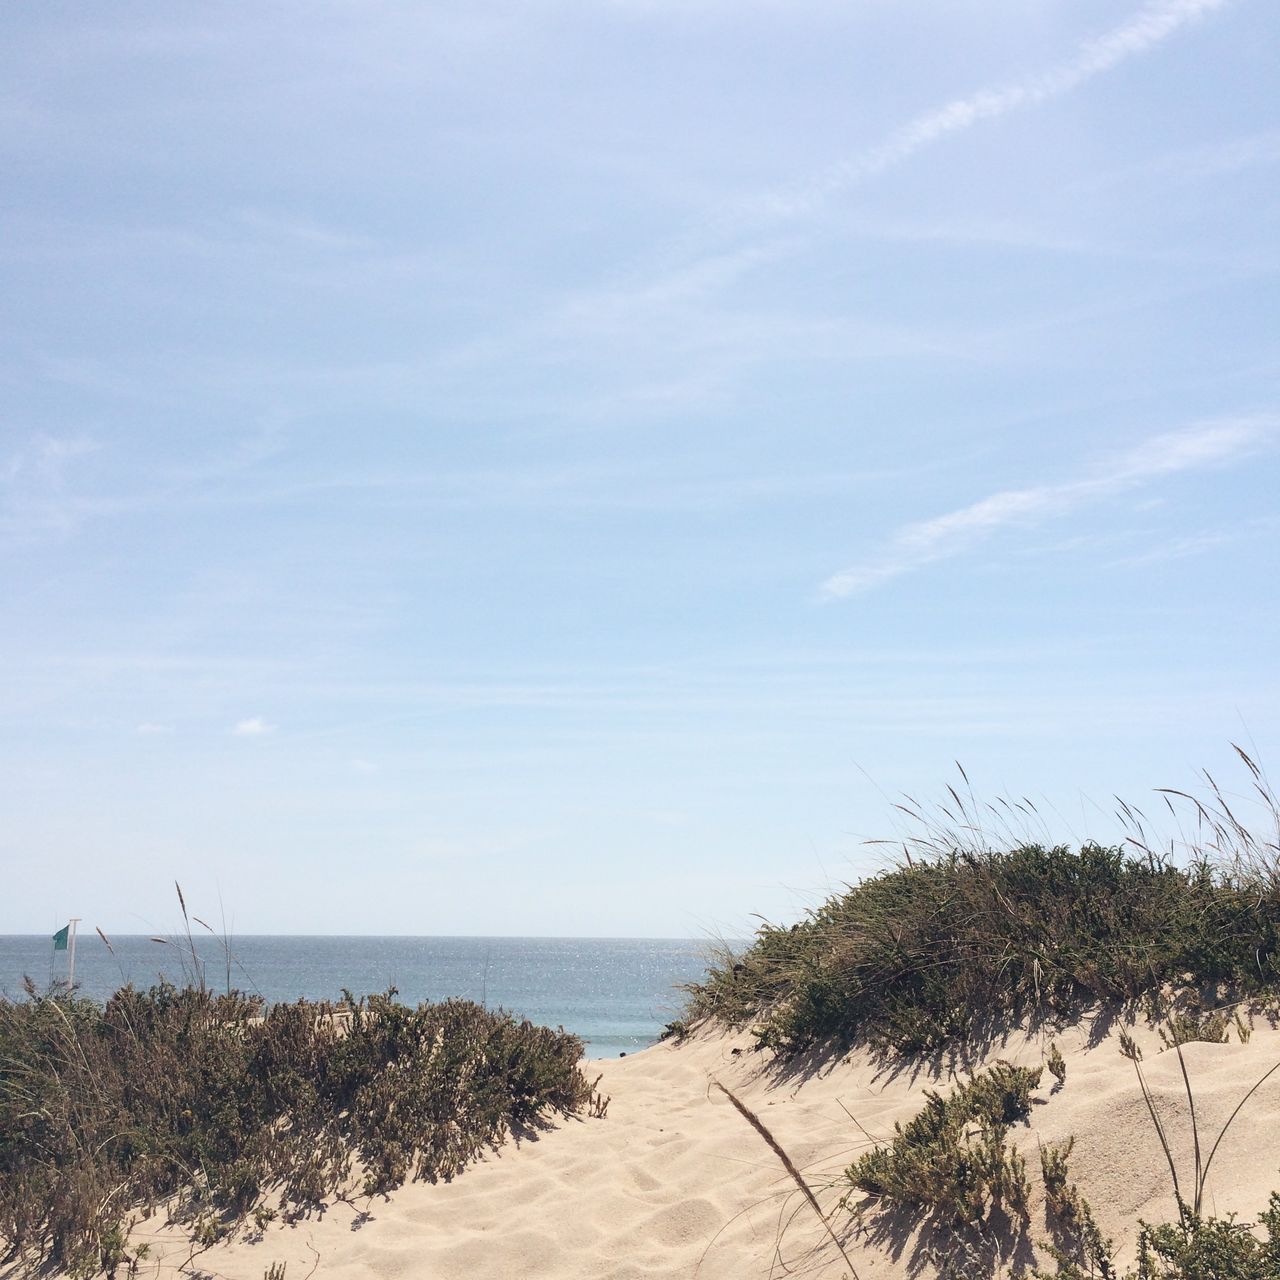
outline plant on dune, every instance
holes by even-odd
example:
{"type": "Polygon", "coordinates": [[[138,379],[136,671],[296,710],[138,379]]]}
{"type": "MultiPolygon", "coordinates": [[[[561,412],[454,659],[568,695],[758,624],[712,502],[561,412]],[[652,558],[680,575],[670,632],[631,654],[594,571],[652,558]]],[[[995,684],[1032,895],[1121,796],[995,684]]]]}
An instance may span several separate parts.
{"type": "Polygon", "coordinates": [[[692,994],[689,1021],[708,1016],[735,1025],[755,1025],[760,1044],[787,1051],[830,1037],[848,1042],[860,1036],[876,1046],[906,1053],[929,1050],[968,1039],[981,1028],[978,1019],[1015,1018],[1029,1011],[1066,1016],[1095,1001],[1133,999],[1194,972],[1197,982],[1229,982],[1254,989],[1275,983],[1280,936],[1280,894],[1203,863],[1182,869],[1151,855],[1130,855],[1119,849],[1024,846],[1005,852],[952,852],[933,862],[902,866],[863,882],[790,928],[763,926],[753,947],[730,966],[714,968],[692,994]]]}
{"type": "MultiPolygon", "coordinates": [[[[1205,1179],[1224,1135],[1269,1071],[1243,1097],[1204,1157],[1181,1046],[1195,1040],[1223,1043],[1233,1022],[1243,1043],[1251,1029],[1240,1008],[1280,1001],[1280,804],[1250,757],[1237,749],[1277,834],[1257,838],[1241,824],[1212,777],[1207,801],[1169,791],[1195,807],[1196,837],[1182,841],[1185,862],[1150,847],[1139,811],[1120,804],[1130,835],[1123,846],[1066,848],[1019,838],[993,847],[974,810],[954,789],[946,824],[933,823],[914,803],[905,810],[926,833],[905,846],[900,864],[848,888],[791,926],[762,925],[752,946],[737,954],[721,949],[672,1032],[681,1036],[705,1021],[754,1030],[758,1046],[789,1054],[826,1042],[908,1054],[954,1049],[1006,1031],[1021,1018],[1060,1020],[1096,1005],[1138,1004],[1166,1022],[1160,1033],[1181,1061],[1194,1128],[1195,1186],[1184,1201],[1164,1129],[1145,1080],[1136,1043],[1121,1032],[1173,1175],[1178,1222],[1140,1227],[1138,1268],[1123,1280],[1280,1280],[1280,1199],[1275,1197],[1258,1224],[1270,1237],[1264,1242],[1242,1223],[1202,1214],[1205,1179]]],[[[855,1190],[904,1215],[891,1231],[929,1226],[914,1263],[986,1275],[1002,1265],[1010,1227],[1025,1244],[1030,1190],[1023,1158],[1007,1139],[1010,1124],[1024,1116],[1041,1073],[1001,1063],[943,1095],[927,1091],[924,1109],[847,1169],[846,1207],[855,1190]]],[[[1040,1150],[1054,1280],[1119,1280],[1111,1248],[1068,1170],[1071,1142],[1040,1150]]],[[[1052,1044],[1045,1063],[1060,1090],[1068,1064],[1052,1044]]],[[[1035,813],[1029,802],[1005,808],[1035,813]]]]}
{"type": "Polygon", "coordinates": [[[580,1040],[457,1000],[406,1008],[389,992],[336,1007],[307,1001],[267,1009],[236,994],[216,996],[206,988],[160,985],[145,993],[126,986],[102,1006],[66,994],[0,1003],[0,1236],[14,1252],[83,1275],[129,1263],[125,1245],[130,1214],[161,1205],[192,1226],[199,1245],[211,1243],[233,1223],[252,1216],[260,1229],[275,1213],[263,1200],[269,1190],[282,1213],[296,1214],[350,1189],[357,1174],[365,1194],[385,1192],[412,1178],[448,1179],[515,1126],[528,1125],[549,1110],[574,1111],[586,1105],[591,1091],[578,1066],[580,1040]]]}
{"type": "Polygon", "coordinates": [[[1168,1048],[1175,1048],[1195,1041],[1221,1044],[1227,1042],[1231,1023],[1222,1009],[1202,1015],[1197,1009],[1174,1013],[1160,1029],[1160,1037],[1168,1048]]]}
{"type": "Polygon", "coordinates": [[[852,1187],[892,1206],[912,1207],[949,1225],[986,1223],[992,1206],[1000,1205],[1024,1214],[1029,1193],[1023,1158],[1005,1141],[1011,1124],[1029,1116],[1031,1093],[1038,1085],[1042,1071],[999,1062],[944,1096],[926,1089],[926,1106],[906,1125],[897,1125],[892,1142],[864,1154],[846,1172],[852,1187]]]}
{"type": "MultiPolygon", "coordinates": [[[[1120,1052],[1132,1062],[1149,1117],[1167,1163],[1178,1214],[1177,1222],[1156,1225],[1140,1223],[1137,1270],[1126,1274],[1123,1280],[1280,1280],[1280,1194],[1274,1193],[1258,1224],[1267,1232],[1267,1240],[1260,1241],[1249,1224],[1237,1222],[1234,1214],[1224,1218],[1203,1215],[1204,1192],[1214,1156],[1237,1117],[1264,1082],[1280,1068],[1278,1062],[1261,1075],[1243,1095],[1219,1131],[1206,1158],[1202,1151],[1195,1098],[1182,1046],[1194,1039],[1225,1043],[1225,1018],[1220,1040],[1216,1026],[1211,1036],[1186,1034],[1186,1024],[1177,1021],[1168,1033],[1162,1028],[1161,1037],[1176,1053],[1188,1104],[1191,1125],[1194,1178],[1190,1202],[1185,1198],[1168,1134],[1142,1067],[1143,1052],[1127,1030],[1120,1033],[1120,1052]]],[[[1115,1275],[1108,1242],[1102,1240],[1088,1206],[1074,1186],[1068,1185],[1066,1163],[1072,1144],[1062,1148],[1041,1150],[1048,1206],[1056,1218],[1057,1238],[1048,1248],[1058,1265],[1051,1278],[1036,1272],[1044,1280],[1083,1280],[1099,1276],[1107,1280],[1115,1275]]]]}
{"type": "Polygon", "coordinates": [[[1139,1240],[1139,1263],[1135,1280],[1276,1280],[1280,1275],[1280,1195],[1272,1193],[1268,1208],[1260,1215],[1260,1225],[1267,1231],[1267,1241],[1260,1241],[1248,1225],[1236,1222],[1233,1218],[1204,1218],[1182,1206],[1178,1222],[1154,1227],[1144,1224],[1139,1240]]]}
{"type": "Polygon", "coordinates": [[[1155,1104],[1155,1099],[1142,1069],[1143,1051],[1126,1031],[1120,1035],[1120,1052],[1132,1062],[1147,1110],[1169,1169],[1175,1199],[1181,1214],[1188,1214],[1196,1221],[1201,1220],[1204,1192],[1213,1159],[1231,1126],[1258,1089],[1280,1068],[1279,1061],[1263,1073],[1243,1095],[1221,1128],[1209,1151],[1207,1158],[1203,1157],[1194,1095],[1182,1046],[1184,1041],[1161,1034],[1176,1054],[1188,1104],[1192,1133],[1192,1149],[1194,1164],[1194,1182],[1190,1203],[1184,1198],[1168,1135],[1155,1104]]]}
{"type": "Polygon", "coordinates": [[[1052,1042],[1046,1064],[1047,1068],[1056,1081],[1055,1091],[1059,1090],[1065,1086],[1067,1070],[1066,1062],[1056,1042],[1052,1042]]]}
{"type": "Polygon", "coordinates": [[[1083,1280],[1087,1277],[1099,1280],[1115,1280],[1116,1274],[1112,1258],[1112,1242],[1102,1235],[1087,1201],[1069,1178],[1068,1160],[1074,1147],[1074,1137],[1070,1137],[1063,1145],[1041,1147],[1041,1166],[1045,1192],[1046,1210],[1053,1238],[1044,1245],[1057,1264],[1054,1280],[1083,1280]]]}
{"type": "MultiPolygon", "coordinates": [[[[747,951],[719,956],[701,983],[693,985],[678,1032],[708,1020],[754,1030],[760,1045],[790,1053],[824,1040],[848,1043],[860,1038],[877,1048],[907,1053],[942,1049],[1029,1014],[1061,1018],[1099,1001],[1160,1000],[1219,985],[1242,994],[1274,994],[1280,986],[1280,854],[1276,841],[1250,835],[1211,779],[1210,801],[1196,804],[1198,831],[1187,866],[1149,848],[1138,810],[1122,805],[1121,817],[1134,831],[1124,847],[1085,845],[1077,850],[1016,840],[999,849],[982,829],[976,802],[955,793],[941,825],[917,806],[905,807],[925,833],[904,846],[901,864],[860,882],[790,926],[763,925],[747,951]]],[[[1252,760],[1240,752],[1269,815],[1280,824],[1280,806],[1252,760]]],[[[1213,1013],[1196,1024],[1201,1032],[1213,1031],[1213,1013]]]]}
{"type": "MultiPolygon", "coordinates": [[[[1026,1118],[1041,1072],[998,1062],[945,1096],[925,1090],[926,1106],[907,1124],[897,1124],[892,1142],[865,1154],[846,1171],[852,1186],[888,1206],[918,1214],[917,1226],[931,1223],[950,1232],[948,1248],[959,1256],[972,1241],[986,1239],[989,1249],[974,1264],[983,1275],[994,1271],[997,1258],[992,1213],[998,1207],[1027,1223],[1030,1189],[1021,1155],[1005,1141],[1011,1123],[1026,1118]]],[[[1202,1161],[1193,1097],[1185,1063],[1181,1063],[1191,1109],[1196,1179],[1191,1203],[1183,1198],[1166,1131],[1140,1064],[1142,1055],[1132,1037],[1124,1033],[1121,1050],[1134,1062],[1142,1092],[1170,1169],[1178,1210],[1176,1222],[1157,1225],[1141,1222],[1137,1243],[1137,1267],[1121,1275],[1114,1262],[1112,1242],[1102,1235],[1089,1204],[1070,1178],[1069,1163],[1075,1139],[1039,1149],[1046,1214],[1053,1238],[1042,1246],[1056,1264],[1053,1271],[1032,1270],[1037,1280],[1280,1280],[1280,1194],[1274,1194],[1258,1222],[1267,1239],[1233,1217],[1204,1216],[1200,1205],[1212,1160],[1235,1118],[1279,1064],[1266,1071],[1242,1097],[1202,1161]]],[[[929,1257],[949,1256],[935,1246],[929,1257]]]]}
{"type": "MultiPolygon", "coordinates": [[[[1236,1221],[1234,1216],[1202,1218],[1182,1204],[1178,1222],[1153,1226],[1144,1222],[1139,1230],[1137,1268],[1126,1272],[1122,1280],[1278,1280],[1280,1276],[1280,1194],[1273,1193],[1257,1224],[1265,1230],[1267,1239],[1261,1241],[1249,1224],[1236,1221]]],[[[1100,1267],[1098,1256],[1074,1257],[1056,1248],[1052,1250],[1058,1265],[1054,1273],[1032,1272],[1040,1280],[1121,1280],[1106,1253],[1100,1267]]]]}

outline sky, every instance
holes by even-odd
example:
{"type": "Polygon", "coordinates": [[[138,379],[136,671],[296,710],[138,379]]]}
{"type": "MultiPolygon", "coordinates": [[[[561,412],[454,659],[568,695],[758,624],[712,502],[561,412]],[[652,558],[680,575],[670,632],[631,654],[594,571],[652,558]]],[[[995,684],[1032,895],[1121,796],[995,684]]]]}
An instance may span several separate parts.
{"type": "Polygon", "coordinates": [[[741,936],[757,916],[786,921],[841,884],[881,868],[904,821],[895,800],[943,801],[960,765],[980,797],[1032,798],[1045,840],[1117,839],[1114,796],[1155,811],[1159,786],[1194,790],[1200,769],[1244,791],[1231,743],[1279,762],[1280,208],[1280,8],[1263,0],[562,0],[84,6],[50,1],[0,10],[0,933],[53,931],[74,914],[110,933],[172,928],[177,879],[194,911],[239,933],[741,936]]]}

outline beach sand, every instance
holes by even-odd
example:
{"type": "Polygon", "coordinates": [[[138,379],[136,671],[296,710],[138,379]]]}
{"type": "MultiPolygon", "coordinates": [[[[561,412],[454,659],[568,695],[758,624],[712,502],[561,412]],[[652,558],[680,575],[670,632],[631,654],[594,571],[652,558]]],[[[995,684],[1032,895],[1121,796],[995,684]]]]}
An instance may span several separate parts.
{"type": "MultiPolygon", "coordinates": [[[[199,1254],[187,1269],[232,1280],[261,1280],[272,1263],[285,1263],[288,1279],[372,1280],[555,1277],[570,1280],[638,1280],[641,1276],[734,1280],[792,1274],[834,1279],[850,1271],[775,1154],[712,1081],[721,1081],[757,1113],[817,1191],[861,1279],[936,1274],[927,1260],[931,1242],[895,1218],[869,1212],[861,1229],[838,1204],[841,1171],[861,1152],[920,1110],[924,1088],[947,1087],[948,1070],[877,1062],[866,1052],[789,1064],[750,1049],[747,1038],[705,1033],[683,1045],[662,1044],[627,1058],[587,1064],[611,1099],[606,1119],[564,1118],[534,1138],[508,1143],[446,1185],[411,1184],[386,1199],[338,1205],[294,1225],[272,1224],[256,1242],[242,1237],[199,1254]]],[[[966,1065],[979,1066],[998,1057],[1028,1065],[1041,1063],[1055,1038],[1067,1061],[1066,1087],[1053,1093],[1047,1071],[1029,1125],[1015,1125],[1010,1139],[1024,1153],[1034,1192],[1029,1233],[1006,1264],[1030,1260],[1029,1248],[1046,1236],[1037,1144],[1076,1139],[1070,1169],[1122,1261],[1131,1258],[1138,1217],[1164,1221],[1176,1215],[1169,1174],[1131,1063],[1119,1053],[1117,1031],[1085,1023],[1050,1035],[1019,1036],[966,1065]]],[[[1246,1105],[1217,1152],[1207,1186],[1205,1209],[1253,1220],[1280,1181],[1280,1074],[1278,1070],[1246,1105]]],[[[1260,1020],[1248,1043],[1193,1043],[1184,1048],[1205,1153],[1241,1096],[1280,1056],[1280,1032],[1260,1020]]],[[[1188,1192],[1194,1180],[1189,1112],[1177,1059],[1148,1028],[1138,1027],[1146,1072],[1188,1192]]],[[[153,1244],[139,1275],[169,1275],[187,1262],[191,1248],[179,1231],[146,1224],[134,1238],[153,1244]]]]}

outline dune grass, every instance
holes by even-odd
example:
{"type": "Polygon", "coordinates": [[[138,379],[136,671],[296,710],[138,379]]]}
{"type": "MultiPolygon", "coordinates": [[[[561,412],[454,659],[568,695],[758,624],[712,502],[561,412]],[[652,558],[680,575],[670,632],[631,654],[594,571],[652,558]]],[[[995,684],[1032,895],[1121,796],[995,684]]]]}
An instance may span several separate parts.
{"type": "Polygon", "coordinates": [[[1182,867],[1156,856],[1090,845],[1078,850],[1028,845],[1005,851],[950,852],[932,861],[902,865],[863,881],[792,926],[763,925],[749,950],[723,958],[690,993],[684,1026],[709,1019],[754,1030],[761,1045],[791,1052],[825,1039],[866,1042],[909,1054],[967,1041],[987,1023],[1010,1022],[1031,1014],[1068,1015],[1091,1003],[1222,984],[1244,993],[1275,990],[1280,972],[1280,876],[1201,860],[1182,867]]]}
{"type": "MultiPolygon", "coordinates": [[[[1260,837],[1236,818],[1233,804],[1208,775],[1204,798],[1169,791],[1167,801],[1191,807],[1192,834],[1158,851],[1146,837],[1144,814],[1121,803],[1124,843],[1073,848],[1010,835],[1007,815],[1034,813],[1028,801],[997,810],[951,790],[940,820],[911,802],[900,806],[916,826],[895,864],[837,894],[790,927],[764,923],[746,951],[722,950],[669,1030],[679,1036],[706,1022],[752,1031],[759,1046],[790,1056],[813,1047],[864,1044],[886,1054],[917,1055],[987,1045],[1018,1024],[1071,1018],[1091,1007],[1145,1004],[1173,1053],[1191,1039],[1225,1043],[1232,1028],[1245,1041],[1251,1025],[1239,1015],[1239,1004],[1280,999],[1280,805],[1252,758],[1237,748],[1269,833],[1260,837]],[[981,810],[996,819],[996,838],[983,826],[981,810]]],[[[1030,1185],[1023,1157],[1008,1139],[1011,1125],[1025,1118],[1042,1073],[999,1062],[944,1094],[927,1091],[924,1109],[845,1171],[845,1204],[859,1214],[874,1205],[932,1226],[954,1245],[939,1274],[994,1276],[1002,1265],[995,1210],[1015,1236],[1027,1232],[1030,1185]]],[[[1121,1035],[1169,1162],[1177,1221],[1139,1225],[1136,1266],[1123,1280],[1280,1280],[1280,1195],[1274,1195],[1254,1226],[1201,1213],[1204,1181],[1222,1132],[1203,1163],[1196,1131],[1196,1184],[1186,1199],[1131,1038],[1121,1035]]],[[[1051,1280],[1121,1280],[1110,1246],[1068,1172],[1069,1142],[1039,1151],[1045,1204],[1053,1239],[1041,1243],[1057,1265],[1051,1280]]],[[[1044,1059],[1057,1091],[1066,1085],[1066,1061],[1053,1043],[1044,1059]]],[[[1278,1063],[1243,1095],[1237,1114],[1278,1063]]],[[[1183,1063],[1193,1127],[1196,1101],[1183,1063]]]]}
{"type": "Polygon", "coordinates": [[[408,1009],[389,993],[353,1001],[343,1010],[307,1001],[267,1008],[238,996],[163,985],[144,992],[125,987],[103,1005],[66,994],[0,1002],[0,1239],[13,1254],[83,1276],[137,1262],[127,1243],[128,1222],[139,1210],[162,1206],[190,1227],[194,1248],[210,1244],[237,1224],[303,1213],[334,1197],[387,1192],[411,1178],[448,1179],[514,1128],[533,1124],[550,1111],[572,1112],[588,1104],[592,1092],[578,1065],[583,1046],[577,1038],[457,999],[408,1009]]]}
{"type": "MultiPolygon", "coordinates": [[[[1275,839],[1259,839],[1236,820],[1225,796],[1213,785],[1207,803],[1190,797],[1200,835],[1175,857],[1147,846],[1136,809],[1122,807],[1135,831],[1123,845],[1070,848],[1027,841],[996,848],[974,820],[973,807],[953,791],[949,825],[927,825],[923,838],[905,845],[900,862],[833,897],[792,926],[763,924],[749,949],[718,956],[703,981],[691,987],[677,1034],[708,1020],[754,1031],[760,1045],[790,1053],[824,1041],[865,1042],[882,1049],[914,1054],[966,1042],[990,1028],[1034,1016],[1068,1016],[1093,1003],[1229,989],[1243,996],[1280,989],[1280,864],[1275,839]]],[[[1272,822],[1280,810],[1253,761],[1240,753],[1272,822]]]]}

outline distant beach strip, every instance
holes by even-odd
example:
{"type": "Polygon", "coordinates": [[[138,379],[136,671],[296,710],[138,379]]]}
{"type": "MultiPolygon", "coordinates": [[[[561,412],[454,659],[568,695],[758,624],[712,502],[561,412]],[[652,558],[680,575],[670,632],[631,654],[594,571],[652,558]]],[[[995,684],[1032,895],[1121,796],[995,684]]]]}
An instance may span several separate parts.
{"type": "MultiPolygon", "coordinates": [[[[215,991],[231,988],[262,997],[268,1003],[339,999],[344,989],[362,993],[396,988],[400,1000],[409,1005],[455,997],[506,1010],[543,1026],[563,1028],[582,1038],[589,1058],[613,1057],[651,1046],[684,1002],[680,987],[704,977],[708,944],[700,939],[246,936],[228,940],[207,936],[194,939],[206,983],[215,991]]],[[[164,978],[181,986],[191,977],[192,960],[184,937],[181,946],[145,935],[110,936],[110,952],[89,924],[82,928],[76,965],[77,990],[84,996],[101,1001],[127,982],[144,989],[164,978]]],[[[65,970],[62,957],[55,958],[47,935],[0,935],[0,995],[19,996],[24,975],[42,989],[65,970]]]]}

